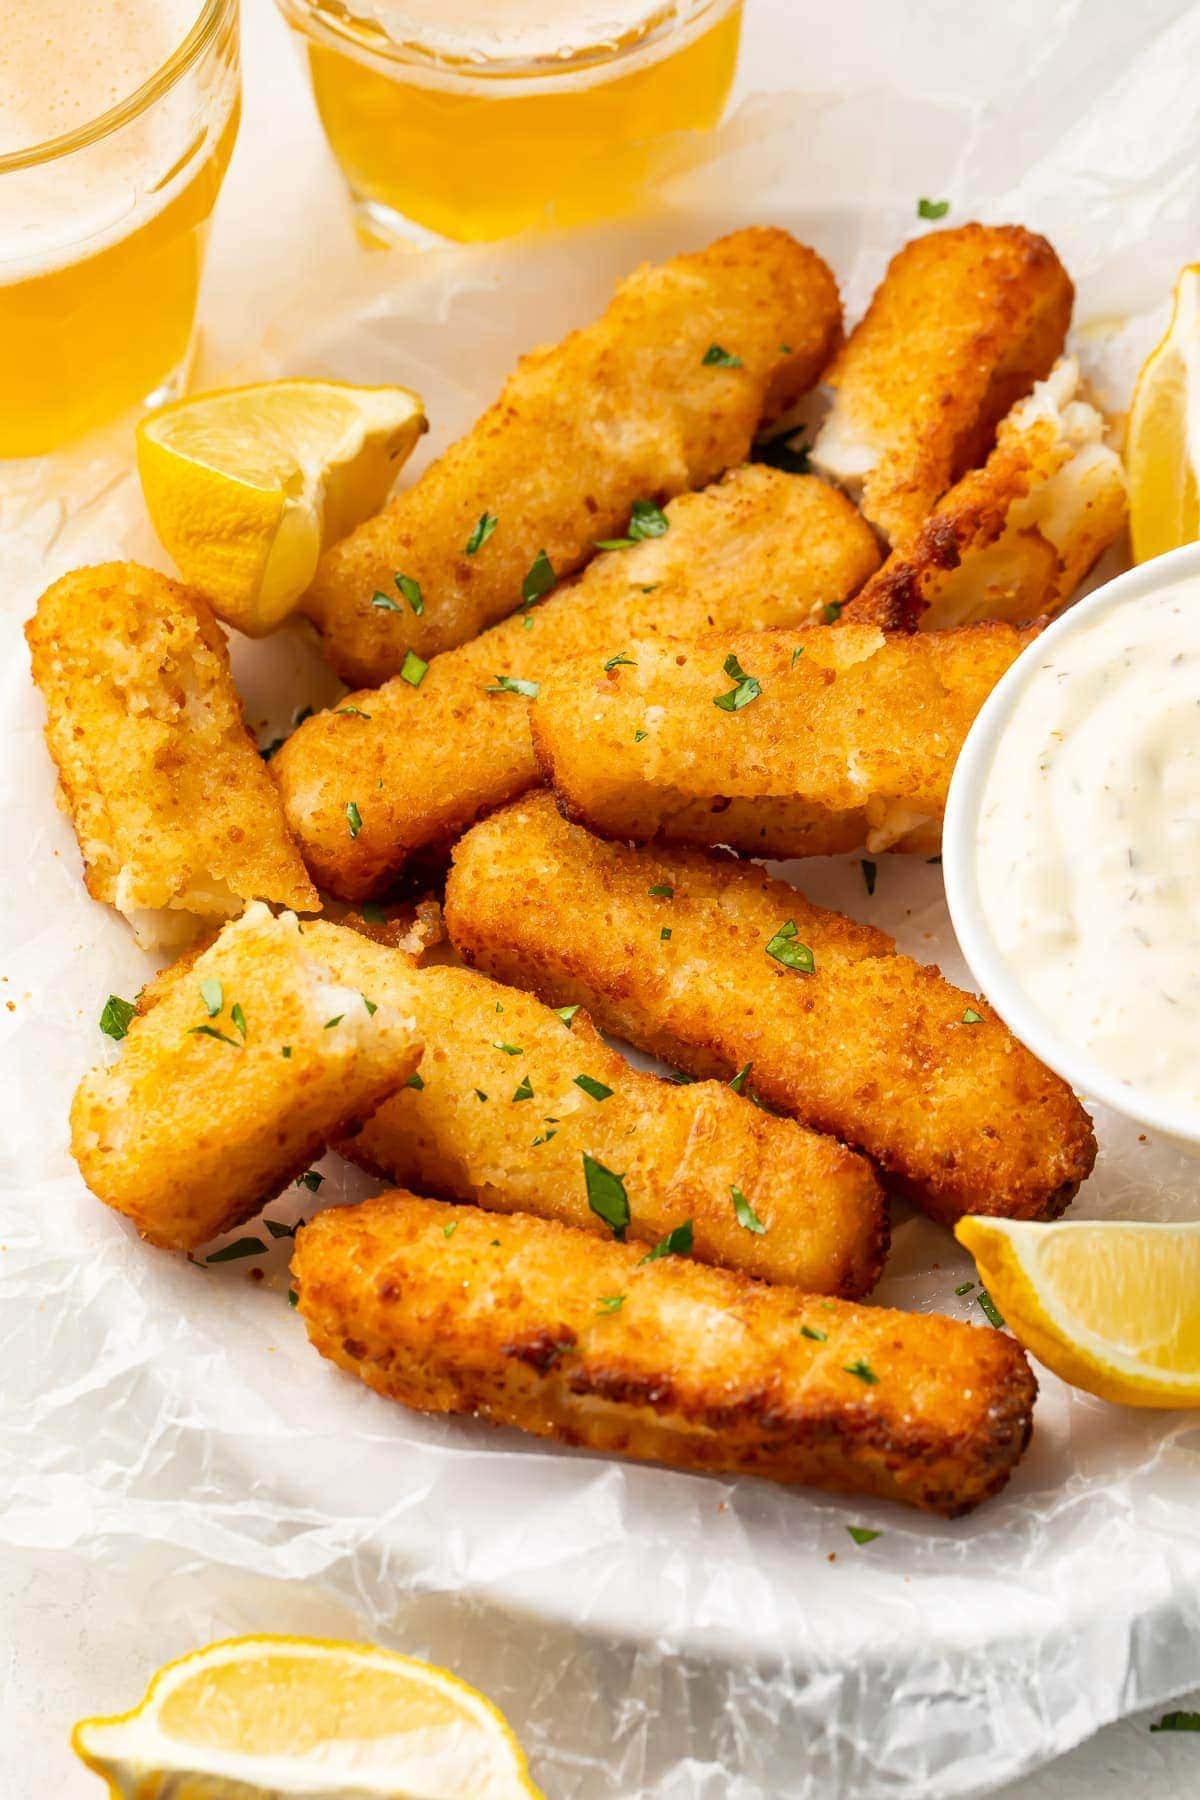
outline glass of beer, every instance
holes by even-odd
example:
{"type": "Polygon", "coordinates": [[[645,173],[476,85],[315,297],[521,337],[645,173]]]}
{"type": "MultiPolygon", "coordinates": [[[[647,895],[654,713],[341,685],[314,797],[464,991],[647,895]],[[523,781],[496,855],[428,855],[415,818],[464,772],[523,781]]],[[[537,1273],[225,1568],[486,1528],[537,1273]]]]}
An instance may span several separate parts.
{"type": "Polygon", "coordinates": [[[174,391],[189,355],[207,224],[233,148],[240,110],[237,0],[0,0],[0,456],[27,456],[49,451],[142,400],[163,398],[174,391]]]}
{"type": "Polygon", "coordinates": [[[736,65],[742,0],[352,0],[277,0],[305,40],[316,101],[329,140],[351,190],[365,235],[395,242],[413,221],[444,237],[462,240],[495,238],[538,225],[579,223],[628,210],[644,186],[656,144],[669,133],[713,127],[723,111],[736,65]]]}

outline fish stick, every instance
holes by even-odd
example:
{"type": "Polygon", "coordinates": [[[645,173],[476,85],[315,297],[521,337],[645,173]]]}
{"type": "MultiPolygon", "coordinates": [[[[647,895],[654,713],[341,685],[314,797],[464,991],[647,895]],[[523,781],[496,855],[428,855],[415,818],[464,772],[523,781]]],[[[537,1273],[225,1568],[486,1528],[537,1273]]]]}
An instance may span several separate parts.
{"type": "Polygon", "coordinates": [[[938,850],[950,776],[968,729],[991,689],[1036,632],[989,624],[932,636],[885,634],[872,625],[726,634],[629,645],[628,661],[604,670],[593,661],[566,663],[543,682],[530,716],[540,766],[566,816],[612,838],[730,847],[749,855],[784,858],[844,852],[898,850],[930,855],[938,850]]]}
{"type": "Polygon", "coordinates": [[[518,1215],[502,1218],[397,1192],[354,1206],[324,1211],[298,1233],[292,1264],[301,1316],[318,1351],[386,1397],[426,1413],[462,1413],[596,1451],[709,1474],[754,1474],[780,1482],[896,1500],[949,1517],[964,1513],[1002,1488],[1030,1439],[1036,1383],[1022,1348],[1001,1332],[952,1320],[806,1296],[669,1254],[647,1261],[640,1246],[600,1241],[554,1222],[518,1215]]]}
{"type": "Polygon", "coordinates": [[[420,1074],[386,1101],[357,1134],[334,1145],[343,1155],[396,1183],[503,1212],[526,1211],[608,1237],[616,1226],[645,1245],[659,1242],[682,1217],[692,1221],[696,1258],[819,1292],[858,1297],[868,1292],[880,1273],[888,1242],[887,1204],[869,1164],[831,1139],[769,1114],[720,1082],[675,1085],[635,1069],[600,1037],[583,1012],[565,1019],[532,997],[459,967],[422,966],[343,927],[307,924],[304,945],[343,983],[411,1018],[426,1048],[420,1074]]]}
{"type": "Polygon", "coordinates": [[[79,1084],[71,1110],[71,1148],[88,1187],[104,1202],[130,1218],[146,1238],[166,1248],[192,1250],[252,1215],[300,1173],[331,1139],[353,1128],[414,1072],[422,1052],[413,1019],[375,1001],[371,1011],[359,990],[344,985],[310,948],[293,914],[275,916],[256,902],[183,969],[157,981],[153,1005],[131,1021],[116,1062],[94,1070],[79,1084]]]}
{"type": "Polygon", "coordinates": [[[999,420],[1046,374],[1061,351],[1073,304],[1073,286],[1048,241],[1020,227],[968,225],[915,238],[893,258],[866,314],[847,341],[827,378],[834,402],[812,449],[812,467],[850,492],[868,519],[893,546],[916,530],[956,479],[987,458],[999,420]]]}
{"type": "Polygon", "coordinates": [[[1021,1046],[985,1002],[950,985],[937,971],[896,953],[891,937],[815,905],[756,865],[736,864],[688,850],[633,850],[599,839],[561,819],[549,794],[535,794],[474,827],[458,845],[446,895],[446,922],[454,946],[469,964],[534,991],[551,1004],[583,1003],[599,1026],[697,1076],[726,1076],[751,1061],[756,1091],[769,1103],[871,1155],[892,1187],[944,1222],[969,1212],[1017,1218],[1052,1218],[1063,1211],[1094,1163],[1095,1143],[1090,1120],[1068,1086],[1021,1046]]]}
{"type": "Polygon", "coordinates": [[[239,913],[247,900],[262,899],[303,911],[319,911],[320,902],[285,825],[277,790],[246,729],[223,635],[206,603],[179,583],[131,563],[115,563],[69,573],[46,591],[26,628],[35,682],[46,700],[46,742],[59,773],[60,803],[75,825],[89,894],[121,910],[145,948],[182,944],[203,924],[239,913]]]}
{"type": "Polygon", "coordinates": [[[578,580],[526,614],[504,621],[468,644],[434,659],[418,687],[398,677],[374,692],[359,691],[300,725],[272,762],[288,818],[317,880],[340,898],[355,899],[384,889],[414,853],[446,847],[477,818],[530,788],[539,778],[528,726],[529,693],[543,676],[568,657],[586,655],[599,667],[624,650],[633,636],[684,635],[710,627],[751,629],[799,623],[848,599],[880,564],[874,536],[845,497],[814,477],[786,475],[761,465],[744,465],[704,491],[682,495],[667,506],[665,533],[596,557],[578,580]]]}
{"type": "Polygon", "coordinates": [[[867,622],[894,629],[942,631],[989,618],[1020,622],[1056,614],[1124,527],[1127,511],[1126,481],[1119,455],[1103,440],[1107,421],[1080,393],[1078,364],[1068,356],[1001,422],[995,448],[983,468],[969,472],[943,499],[913,537],[896,548],[883,568],[843,610],[838,623],[867,622]]]}
{"type": "Polygon", "coordinates": [[[495,404],[404,493],[325,555],[301,607],[318,627],[329,662],[352,685],[376,685],[402,671],[407,657],[427,659],[465,642],[589,560],[597,541],[624,535],[636,501],[662,502],[686,489],[703,486],[745,458],[756,431],[776,420],[816,381],[841,341],[841,313],[835,280],[821,258],[780,229],[747,229],[662,265],[643,265],[623,282],[600,320],[522,359],[495,404]]]}

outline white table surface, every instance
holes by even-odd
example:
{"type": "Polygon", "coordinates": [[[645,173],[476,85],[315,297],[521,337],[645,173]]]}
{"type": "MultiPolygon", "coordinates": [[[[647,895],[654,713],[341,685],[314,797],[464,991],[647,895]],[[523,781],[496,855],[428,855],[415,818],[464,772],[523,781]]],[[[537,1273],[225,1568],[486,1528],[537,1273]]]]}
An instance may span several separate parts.
{"type": "MultiPolygon", "coordinates": [[[[6,1800],[94,1800],[100,1789],[66,1748],[70,1722],[85,1713],[130,1706],[160,1662],[214,1638],[249,1630],[289,1630],[348,1637],[361,1634],[352,1615],[319,1594],[294,1585],[216,1577],[208,1570],[163,1566],[153,1557],[118,1571],[100,1570],[67,1553],[0,1557],[0,1643],[5,1651],[0,1687],[0,1792],[6,1800]]],[[[340,181],[325,147],[301,62],[270,0],[243,0],[246,109],[240,139],[217,214],[202,312],[205,358],[222,363],[243,340],[246,318],[266,319],[284,306],[306,257],[348,254],[353,238],[340,181]]],[[[1150,1716],[1139,1715],[1112,1727],[1035,1776],[996,1791],[1008,1800],[1192,1800],[1200,1790],[1200,1735],[1149,1733],[1150,1716]]],[[[737,94],[792,87],[817,52],[836,61],[840,77],[886,80],[889,50],[886,28],[859,7],[861,29],[818,44],[811,27],[819,12],[806,0],[749,0],[737,94]]],[[[968,78],[969,30],[937,33],[938,79],[952,89],[968,78]]],[[[962,21],[956,8],[935,4],[929,10],[962,21]]],[[[1037,26],[1036,6],[1024,6],[1031,37],[1037,26]]],[[[1200,1694],[1176,1703],[1200,1708],[1200,1694]]]]}

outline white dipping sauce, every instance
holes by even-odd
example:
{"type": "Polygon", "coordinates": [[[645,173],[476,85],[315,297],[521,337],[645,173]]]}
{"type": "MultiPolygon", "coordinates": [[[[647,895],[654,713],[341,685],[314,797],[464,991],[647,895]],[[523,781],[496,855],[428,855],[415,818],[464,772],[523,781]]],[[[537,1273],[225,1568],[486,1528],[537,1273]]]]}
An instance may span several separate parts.
{"type": "Polygon", "coordinates": [[[1200,578],[1176,582],[1155,595],[1116,605],[1053,643],[1029,677],[1005,728],[984,788],[976,842],[977,891],[987,926],[1014,979],[1060,1036],[1086,1052],[1114,1078],[1200,1113],[1200,578]]]}

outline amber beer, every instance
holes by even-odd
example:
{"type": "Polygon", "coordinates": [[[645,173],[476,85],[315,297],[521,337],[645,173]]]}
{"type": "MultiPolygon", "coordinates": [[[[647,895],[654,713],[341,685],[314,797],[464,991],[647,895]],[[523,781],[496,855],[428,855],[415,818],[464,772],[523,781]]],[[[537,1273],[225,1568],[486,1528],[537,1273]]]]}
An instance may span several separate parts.
{"type": "Polygon", "coordinates": [[[537,225],[577,223],[626,210],[644,188],[654,148],[668,133],[708,128],[718,122],[737,62],[742,0],[361,0],[350,8],[329,0],[278,0],[285,14],[304,35],[317,106],[369,236],[402,237],[407,220],[454,239],[492,239],[537,225]]]}
{"type": "Polygon", "coordinates": [[[44,453],[146,398],[169,394],[188,358],[207,224],[233,147],[239,115],[237,0],[7,0],[0,2],[0,451],[6,457],[44,453]]]}

